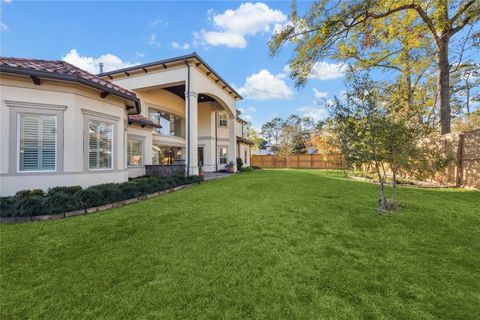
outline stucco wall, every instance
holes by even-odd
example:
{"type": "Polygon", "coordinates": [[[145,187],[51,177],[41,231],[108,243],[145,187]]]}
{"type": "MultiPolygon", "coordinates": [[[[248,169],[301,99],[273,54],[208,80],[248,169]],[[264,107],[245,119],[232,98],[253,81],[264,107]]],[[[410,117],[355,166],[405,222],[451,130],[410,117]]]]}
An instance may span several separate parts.
{"type": "Polygon", "coordinates": [[[1,195],[10,195],[19,190],[36,188],[47,189],[52,186],[71,185],[80,185],[84,187],[101,183],[126,181],[128,174],[125,165],[126,142],[124,133],[127,116],[124,107],[124,102],[114,96],[101,99],[99,93],[86,87],[42,79],[41,86],[32,85],[30,78],[2,75],[0,90],[1,107],[0,114],[1,133],[0,142],[1,158],[0,173],[1,177],[0,190],[1,195]],[[57,171],[48,173],[42,172],[20,172],[16,171],[17,153],[17,122],[15,121],[17,112],[52,112],[53,108],[58,112],[57,121],[58,136],[57,141],[57,171]],[[85,154],[85,119],[89,118],[102,120],[105,116],[109,122],[114,122],[115,130],[113,145],[113,169],[92,171],[88,169],[85,154]],[[63,123],[58,123],[63,118],[63,123]]]}

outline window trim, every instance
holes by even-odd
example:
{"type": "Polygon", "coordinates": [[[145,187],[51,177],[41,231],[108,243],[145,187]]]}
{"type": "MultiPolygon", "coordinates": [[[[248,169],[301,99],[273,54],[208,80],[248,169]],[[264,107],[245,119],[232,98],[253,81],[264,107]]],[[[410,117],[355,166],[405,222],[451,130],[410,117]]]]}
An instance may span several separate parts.
{"type": "Polygon", "coordinates": [[[93,113],[83,111],[86,109],[82,109],[84,116],[84,124],[83,128],[84,146],[83,151],[84,149],[84,172],[100,172],[117,171],[118,166],[116,154],[117,150],[116,144],[118,139],[118,120],[113,120],[117,118],[107,114],[98,113],[98,112],[93,113]],[[112,164],[110,168],[90,168],[89,157],[89,121],[96,121],[105,123],[109,124],[113,126],[112,135],[112,164]]]}
{"type": "Polygon", "coordinates": [[[228,114],[225,112],[218,112],[218,124],[217,124],[219,128],[228,128],[229,126],[229,121],[228,114]],[[227,117],[225,119],[221,119],[222,115],[223,116],[227,117]],[[222,123],[220,122],[225,121],[225,125],[220,124],[222,123]]]}
{"type": "Polygon", "coordinates": [[[112,128],[111,131],[112,136],[111,147],[111,161],[110,167],[100,168],[91,168],[90,165],[90,137],[88,137],[88,142],[87,140],[88,146],[88,150],[87,154],[88,160],[88,170],[91,171],[110,171],[114,169],[114,156],[115,150],[114,146],[115,142],[114,131],[114,124],[107,122],[99,120],[93,119],[89,119],[88,122],[88,128],[87,128],[89,131],[90,122],[96,122],[102,124],[106,124],[112,128]]]}
{"type": "Polygon", "coordinates": [[[9,124],[8,129],[9,133],[8,142],[8,171],[7,176],[26,176],[31,175],[35,176],[42,175],[57,175],[64,172],[64,113],[67,109],[67,105],[59,105],[31,102],[5,100],[5,104],[8,109],[8,114],[9,124]],[[56,170],[26,171],[19,171],[19,133],[20,129],[18,125],[18,113],[25,113],[35,115],[56,116],[56,170]]]}
{"type": "Polygon", "coordinates": [[[26,173],[46,173],[57,172],[58,166],[58,137],[59,133],[58,124],[58,116],[55,114],[43,114],[27,112],[17,112],[16,115],[17,119],[16,124],[17,128],[16,139],[16,146],[17,144],[16,153],[16,172],[21,174],[26,173]],[[21,119],[22,115],[27,115],[40,117],[43,116],[54,117],[55,121],[55,166],[53,170],[20,170],[21,165],[20,164],[21,158],[20,154],[21,136],[21,119]]]}
{"type": "Polygon", "coordinates": [[[126,159],[126,164],[127,168],[140,168],[145,166],[145,136],[134,135],[128,134],[127,137],[126,159]],[[129,140],[136,140],[141,142],[142,144],[141,148],[142,164],[140,165],[130,165],[128,164],[129,160],[128,146],[129,140]]]}
{"type": "Polygon", "coordinates": [[[224,165],[228,164],[228,146],[218,146],[218,162],[220,165],[224,165]],[[225,149],[226,151],[226,153],[224,157],[221,156],[222,149],[225,149]],[[221,160],[222,158],[225,158],[226,163],[222,163],[221,160]]]}

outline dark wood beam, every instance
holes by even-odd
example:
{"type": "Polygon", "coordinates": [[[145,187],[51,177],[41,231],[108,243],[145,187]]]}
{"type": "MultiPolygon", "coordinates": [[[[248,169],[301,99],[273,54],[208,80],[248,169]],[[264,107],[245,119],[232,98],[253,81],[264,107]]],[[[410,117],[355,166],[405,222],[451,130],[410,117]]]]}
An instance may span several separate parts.
{"type": "Polygon", "coordinates": [[[133,106],[127,106],[126,109],[129,110],[136,108],[133,106]]]}
{"type": "Polygon", "coordinates": [[[110,75],[107,76],[112,80],[113,80],[113,77],[110,75]]]}
{"type": "Polygon", "coordinates": [[[127,71],[123,72],[128,76],[130,76],[130,75],[127,71]]]}
{"type": "Polygon", "coordinates": [[[32,75],[31,78],[34,84],[37,85],[41,85],[41,81],[39,77],[32,75]]]}
{"type": "Polygon", "coordinates": [[[167,69],[167,65],[163,63],[162,66],[165,68],[163,69],[167,69]]]}
{"type": "Polygon", "coordinates": [[[211,73],[212,72],[207,72],[206,74],[208,77],[211,73]]]}
{"type": "Polygon", "coordinates": [[[148,73],[148,70],[146,68],[142,68],[145,73],[148,73]]]}
{"type": "Polygon", "coordinates": [[[104,91],[100,93],[101,98],[106,98],[109,94],[109,92],[104,91]]]}
{"type": "Polygon", "coordinates": [[[217,83],[221,80],[218,79],[214,81],[216,82],[214,83],[217,83]]]}
{"type": "Polygon", "coordinates": [[[196,63],[196,67],[199,67],[201,64],[202,63],[196,63]]]}
{"type": "Polygon", "coordinates": [[[223,90],[224,89],[228,86],[223,86],[223,90]]]}

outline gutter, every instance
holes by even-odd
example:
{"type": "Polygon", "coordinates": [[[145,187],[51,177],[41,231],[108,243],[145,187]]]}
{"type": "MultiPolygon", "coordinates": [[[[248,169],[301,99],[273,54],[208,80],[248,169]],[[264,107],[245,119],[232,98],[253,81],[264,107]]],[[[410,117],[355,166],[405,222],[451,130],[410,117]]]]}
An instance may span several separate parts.
{"type": "Polygon", "coordinates": [[[216,111],[215,113],[215,167],[217,172],[218,170],[218,142],[217,135],[218,127],[217,123],[218,123],[217,117],[218,113],[216,111]]]}
{"type": "Polygon", "coordinates": [[[190,144],[190,129],[191,131],[190,122],[190,66],[187,60],[185,58],[184,63],[186,64],[187,68],[187,80],[186,91],[187,111],[187,129],[188,127],[187,134],[187,151],[188,156],[186,160],[187,164],[187,176],[189,176],[190,170],[189,172],[190,166],[190,155],[191,151],[190,144]]]}
{"type": "Polygon", "coordinates": [[[20,75],[35,76],[40,78],[44,78],[65,81],[74,82],[82,84],[89,87],[97,89],[103,92],[107,92],[120,98],[134,102],[138,115],[141,111],[140,99],[135,96],[131,96],[99,84],[92,81],[89,81],[81,77],[73,75],[61,74],[57,74],[53,73],[34,70],[23,69],[14,67],[6,66],[2,65],[0,68],[0,72],[4,73],[8,73],[20,75]]]}

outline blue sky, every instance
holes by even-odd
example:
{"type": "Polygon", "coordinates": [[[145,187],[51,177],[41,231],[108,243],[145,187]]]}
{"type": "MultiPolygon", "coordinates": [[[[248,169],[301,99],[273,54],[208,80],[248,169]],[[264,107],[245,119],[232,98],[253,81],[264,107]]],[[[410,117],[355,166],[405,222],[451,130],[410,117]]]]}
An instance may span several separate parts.
{"type": "MultiPolygon", "coordinates": [[[[318,75],[310,80],[307,86],[301,89],[296,89],[284,70],[291,53],[291,48],[286,48],[276,57],[269,57],[267,43],[275,27],[287,22],[290,9],[290,1],[256,3],[229,1],[126,2],[28,2],[11,0],[1,2],[1,56],[7,56],[46,59],[63,59],[94,72],[99,61],[103,61],[107,70],[137,63],[144,63],[185,54],[195,51],[202,57],[231,84],[241,92],[245,99],[236,106],[244,111],[244,117],[251,121],[254,127],[260,128],[261,124],[275,116],[285,117],[292,113],[309,115],[319,119],[325,114],[316,104],[316,97],[332,97],[344,89],[341,66],[329,60],[318,66],[318,75]]],[[[311,3],[299,2],[299,11],[306,10],[311,3]]]]}

